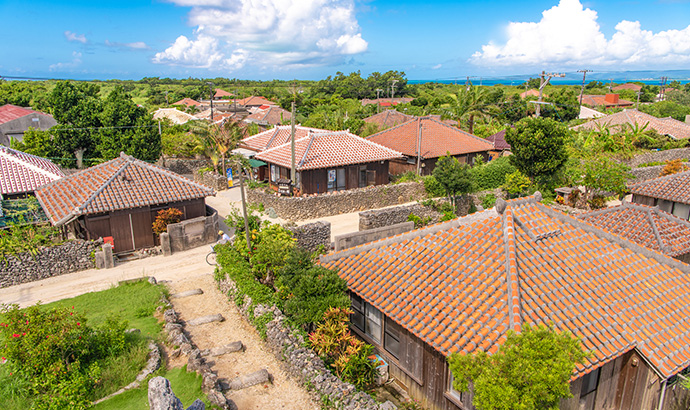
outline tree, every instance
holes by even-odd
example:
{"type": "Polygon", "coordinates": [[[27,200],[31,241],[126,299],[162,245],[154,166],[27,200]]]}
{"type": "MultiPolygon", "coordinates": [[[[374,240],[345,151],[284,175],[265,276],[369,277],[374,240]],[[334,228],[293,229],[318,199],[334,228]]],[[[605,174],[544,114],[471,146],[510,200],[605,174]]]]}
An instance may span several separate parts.
{"type": "Polygon", "coordinates": [[[577,172],[578,174],[574,182],[585,186],[585,194],[588,199],[597,191],[612,192],[620,196],[626,192],[626,182],[631,176],[629,167],[603,156],[599,156],[592,159],[584,161],[577,172]]]}
{"type": "Polygon", "coordinates": [[[474,126],[474,120],[476,116],[484,116],[489,114],[489,106],[487,103],[487,93],[486,88],[471,86],[468,88],[464,88],[455,95],[450,94],[450,117],[458,122],[458,127],[461,127],[460,120],[467,119],[468,131],[472,135],[474,126]]]}
{"type": "Polygon", "coordinates": [[[565,146],[568,131],[565,126],[552,119],[544,118],[526,118],[516,123],[514,128],[507,128],[505,140],[511,145],[512,154],[510,157],[511,163],[515,166],[524,174],[534,181],[542,181],[553,176],[562,169],[567,159],[567,154],[565,146]]]}
{"type": "Polygon", "coordinates": [[[530,185],[530,181],[528,177],[527,177],[518,170],[515,171],[515,172],[505,175],[505,182],[501,187],[508,193],[509,197],[513,197],[520,196],[526,193],[530,185]]]}
{"type": "Polygon", "coordinates": [[[573,88],[564,87],[557,90],[544,99],[553,104],[550,109],[544,109],[541,116],[555,119],[561,122],[567,122],[579,117],[579,104],[578,95],[573,88]]]}
{"type": "Polygon", "coordinates": [[[229,120],[220,125],[211,125],[208,135],[208,139],[211,145],[216,151],[220,158],[223,174],[225,171],[225,159],[228,152],[234,149],[242,138],[246,135],[246,130],[236,121],[229,120]]]}
{"type": "Polygon", "coordinates": [[[568,332],[557,333],[552,326],[537,325],[533,327],[526,325],[520,333],[509,331],[506,341],[495,354],[490,356],[481,350],[473,355],[452,354],[448,359],[450,368],[454,378],[453,387],[459,391],[467,391],[469,383],[473,383],[474,389],[473,403],[479,410],[503,410],[522,409],[557,410],[561,399],[571,397],[569,382],[577,363],[581,363],[587,355],[582,349],[580,342],[568,332]]]}
{"type": "Polygon", "coordinates": [[[448,152],[447,155],[439,158],[433,171],[433,176],[442,186],[454,210],[456,203],[455,199],[457,195],[463,195],[472,192],[473,182],[470,174],[469,167],[465,164],[460,164],[457,158],[451,156],[448,152]]]}

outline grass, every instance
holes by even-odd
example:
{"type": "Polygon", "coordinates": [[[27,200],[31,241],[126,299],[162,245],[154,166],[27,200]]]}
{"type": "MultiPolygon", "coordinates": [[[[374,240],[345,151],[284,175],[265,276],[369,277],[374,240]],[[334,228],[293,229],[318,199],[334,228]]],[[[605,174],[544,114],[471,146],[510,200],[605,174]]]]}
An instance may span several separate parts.
{"type": "MultiPolygon", "coordinates": [[[[210,409],[210,404],[201,390],[202,377],[193,372],[187,373],[186,366],[165,371],[160,371],[156,374],[167,378],[170,382],[174,393],[182,402],[185,408],[189,406],[198,398],[202,400],[206,405],[210,409]]],[[[139,410],[148,408],[148,394],[147,385],[144,385],[140,388],[128,391],[111,399],[97,405],[91,408],[97,410],[139,410]]]]}
{"type": "MultiPolygon", "coordinates": [[[[90,293],[44,305],[41,306],[46,309],[57,307],[72,307],[87,317],[89,325],[97,326],[103,323],[109,314],[115,313],[128,322],[128,328],[139,328],[142,334],[133,334],[126,337],[131,347],[125,354],[110,358],[101,363],[102,373],[101,381],[90,400],[105,396],[132,382],[146,363],[148,352],[148,339],[158,339],[163,326],[152,316],[160,302],[161,294],[167,291],[163,286],[149,284],[146,280],[136,282],[124,284],[104,291],[90,293]]],[[[33,398],[27,397],[28,386],[23,384],[17,377],[12,377],[4,366],[0,365],[0,400],[3,409],[30,409],[33,398]]],[[[179,384],[185,385],[182,380],[190,381],[189,377],[195,378],[195,373],[186,378],[174,372],[170,372],[177,378],[179,384]]],[[[196,394],[193,386],[181,386],[177,388],[182,392],[190,390],[190,394],[196,394]]],[[[200,377],[195,388],[200,391],[201,381],[200,377]]],[[[147,408],[139,406],[130,408],[147,408]]],[[[142,396],[146,397],[146,389],[142,396]]]]}

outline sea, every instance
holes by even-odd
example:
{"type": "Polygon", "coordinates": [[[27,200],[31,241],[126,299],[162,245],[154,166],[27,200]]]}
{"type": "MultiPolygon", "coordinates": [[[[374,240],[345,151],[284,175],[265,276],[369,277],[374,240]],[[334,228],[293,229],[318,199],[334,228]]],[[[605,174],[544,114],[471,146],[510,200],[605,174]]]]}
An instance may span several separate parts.
{"type": "MultiPolygon", "coordinates": [[[[673,81],[678,81],[683,84],[690,83],[690,70],[665,70],[663,71],[595,71],[587,73],[585,82],[599,81],[605,84],[613,83],[618,84],[629,82],[639,82],[650,85],[660,85],[665,77],[667,84],[673,81]]],[[[436,83],[451,84],[465,84],[468,80],[474,85],[483,85],[487,86],[498,85],[520,85],[532,78],[539,78],[539,73],[532,74],[499,76],[484,76],[480,75],[462,76],[447,78],[422,80],[418,79],[414,80],[408,80],[408,84],[436,83]]],[[[550,83],[556,85],[581,85],[583,76],[582,72],[559,72],[563,77],[552,77],[550,83]]]]}

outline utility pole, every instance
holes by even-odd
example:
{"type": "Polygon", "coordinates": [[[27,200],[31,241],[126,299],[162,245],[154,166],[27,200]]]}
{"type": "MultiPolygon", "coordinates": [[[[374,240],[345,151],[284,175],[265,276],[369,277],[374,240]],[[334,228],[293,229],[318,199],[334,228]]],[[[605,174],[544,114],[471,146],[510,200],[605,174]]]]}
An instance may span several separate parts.
{"type": "Polygon", "coordinates": [[[211,124],[213,124],[214,123],[213,118],[213,97],[212,86],[215,85],[211,82],[207,82],[208,86],[209,84],[210,101],[210,105],[211,115],[210,114],[211,124]]]}
{"type": "Polygon", "coordinates": [[[610,80],[609,89],[610,94],[613,90],[612,89],[612,85],[613,79],[611,78],[610,77],[609,82],[610,80]]]}
{"type": "Polygon", "coordinates": [[[394,99],[395,88],[395,84],[400,80],[393,79],[395,80],[392,80],[391,89],[391,99],[394,99]]]}
{"type": "Polygon", "coordinates": [[[166,106],[168,106],[169,105],[168,96],[169,91],[166,90],[165,92],[166,106]]]}
{"type": "Polygon", "coordinates": [[[295,147],[295,103],[294,98],[291,107],[291,183],[294,189],[296,178],[296,170],[295,147]]]}
{"type": "Polygon", "coordinates": [[[565,74],[559,73],[546,73],[543,70],[540,76],[540,80],[539,93],[538,102],[536,107],[536,111],[535,115],[537,118],[540,117],[540,107],[542,102],[543,92],[544,89],[548,84],[551,78],[556,77],[565,77],[565,74]]]}
{"type": "Polygon", "coordinates": [[[240,184],[241,197],[244,220],[245,229],[247,246],[248,251],[251,252],[252,248],[251,247],[250,236],[248,222],[247,210],[244,187],[243,176],[243,168],[241,162],[242,161],[238,161],[238,169],[240,184]]]}
{"type": "Polygon", "coordinates": [[[418,123],[418,127],[417,144],[417,175],[422,175],[420,174],[421,170],[421,138],[422,128],[421,117],[417,118],[418,123]]]}
{"type": "Polygon", "coordinates": [[[636,106],[636,110],[640,109],[639,108],[639,106],[640,96],[642,92],[641,91],[637,91],[639,92],[636,92],[637,98],[636,106]]]}
{"type": "Polygon", "coordinates": [[[580,96],[579,101],[579,110],[581,111],[583,97],[585,85],[585,80],[587,72],[592,72],[592,70],[584,69],[583,70],[579,70],[576,72],[582,72],[583,74],[583,78],[582,83],[580,96]]]}
{"type": "Polygon", "coordinates": [[[384,91],[381,89],[376,89],[377,97],[377,113],[381,112],[380,111],[380,102],[379,98],[380,92],[384,91]]]}
{"type": "Polygon", "coordinates": [[[659,96],[659,101],[664,101],[665,99],[665,86],[668,79],[668,77],[664,76],[661,77],[661,82],[659,96]]]}

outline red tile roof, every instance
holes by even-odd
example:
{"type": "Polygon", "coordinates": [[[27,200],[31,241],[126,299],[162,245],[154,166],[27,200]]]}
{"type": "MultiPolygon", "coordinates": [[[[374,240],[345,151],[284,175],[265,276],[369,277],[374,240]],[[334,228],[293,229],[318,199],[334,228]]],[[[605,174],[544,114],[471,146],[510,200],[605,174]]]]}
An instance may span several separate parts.
{"type": "Polygon", "coordinates": [[[32,110],[28,108],[21,107],[14,105],[10,104],[6,104],[0,107],[0,125],[5,123],[25,116],[31,114],[36,113],[44,115],[50,115],[41,112],[32,110]]]}
{"type": "Polygon", "coordinates": [[[276,103],[265,98],[261,96],[250,96],[243,99],[237,100],[236,103],[243,106],[251,106],[272,105],[276,105],[276,103]]]}
{"type": "Polygon", "coordinates": [[[592,107],[602,106],[609,107],[627,107],[632,106],[635,104],[630,101],[622,99],[618,99],[617,94],[613,94],[617,100],[616,101],[610,100],[612,94],[605,95],[582,95],[582,104],[592,107]]]}
{"type": "MultiPolygon", "coordinates": [[[[352,134],[346,131],[328,131],[326,132],[311,132],[306,136],[295,141],[295,153],[297,170],[304,170],[325,168],[387,160],[398,158],[402,158],[402,154],[390,149],[352,134]]],[[[261,152],[254,158],[273,164],[291,168],[291,146],[289,142],[261,152]]]]}
{"type": "Polygon", "coordinates": [[[367,99],[362,99],[361,102],[362,106],[373,104],[378,104],[382,106],[393,106],[404,103],[408,103],[412,102],[415,98],[401,97],[391,98],[367,99]]]}
{"type": "Polygon", "coordinates": [[[48,184],[36,190],[36,196],[51,221],[55,225],[61,225],[78,216],[173,202],[202,198],[215,194],[213,189],[190,180],[172,172],[121,153],[119,157],[96,166],[89,168],[48,184]]]}
{"type": "Polygon", "coordinates": [[[214,98],[231,97],[235,95],[233,94],[228,92],[218,88],[215,89],[214,98]]]}
{"type": "Polygon", "coordinates": [[[631,83],[627,83],[616,86],[611,89],[615,91],[623,90],[627,90],[640,91],[642,88],[642,86],[637,84],[631,83]]]}
{"type": "MultiPolygon", "coordinates": [[[[529,96],[539,97],[539,91],[535,89],[530,89],[519,94],[520,98],[524,99],[525,98],[529,96]]],[[[543,93],[543,97],[545,97],[548,95],[544,94],[543,93]]]]}
{"type": "Polygon", "coordinates": [[[608,208],[579,215],[578,217],[596,226],[639,244],[671,256],[679,256],[690,252],[690,222],[663,211],[658,208],[625,202],[620,206],[608,208]]]}
{"type": "Polygon", "coordinates": [[[505,139],[506,130],[502,130],[497,133],[490,136],[486,138],[486,141],[490,142],[494,144],[494,150],[510,150],[511,148],[510,144],[507,143],[505,139]]]}
{"type": "Polygon", "coordinates": [[[690,171],[686,171],[644,181],[630,186],[630,192],[634,194],[687,204],[690,204],[690,171]]]}
{"type": "Polygon", "coordinates": [[[448,152],[452,155],[457,155],[494,150],[493,144],[482,138],[478,137],[429,117],[421,117],[369,136],[367,139],[400,152],[407,156],[417,157],[417,146],[418,136],[421,129],[421,153],[423,158],[435,158],[443,156],[448,152]]]}
{"type": "Polygon", "coordinates": [[[190,98],[184,98],[172,104],[175,105],[179,105],[194,106],[198,106],[202,104],[190,98]]]}
{"type": "Polygon", "coordinates": [[[539,203],[533,197],[509,202],[498,200],[497,211],[487,211],[321,257],[321,263],[328,268],[335,268],[351,290],[440,353],[446,356],[454,352],[470,354],[480,350],[494,353],[505,340],[509,329],[520,330],[524,324],[552,323],[558,331],[571,331],[592,354],[587,363],[578,366],[573,377],[578,377],[634,348],[638,349],[665,379],[690,365],[690,301],[690,266],[610,234],[539,203]]]}
{"type": "Polygon", "coordinates": [[[256,123],[260,125],[281,125],[285,121],[291,119],[291,113],[283,108],[275,106],[267,106],[267,108],[250,115],[244,118],[243,121],[247,122],[256,123]]]}
{"type": "MultiPolygon", "coordinates": [[[[291,137],[291,126],[278,126],[254,135],[245,138],[241,141],[240,146],[255,151],[260,152],[289,142],[291,137]]],[[[300,139],[306,136],[311,132],[330,132],[327,130],[305,127],[297,125],[295,127],[295,139],[300,139]]]]}
{"type": "Polygon", "coordinates": [[[370,123],[377,124],[381,130],[382,129],[392,127],[406,122],[412,120],[416,118],[415,116],[405,114],[396,110],[387,110],[371,116],[364,119],[365,122],[370,123]]]}
{"type": "Polygon", "coordinates": [[[612,129],[612,131],[620,131],[624,125],[632,126],[636,125],[641,128],[646,125],[648,129],[652,129],[663,135],[668,135],[676,139],[685,139],[690,138],[690,124],[685,123],[674,119],[670,117],[662,118],[658,118],[635,109],[626,109],[626,110],[587,122],[572,128],[572,129],[577,130],[583,129],[588,130],[596,130],[600,127],[606,126],[612,129]]]}
{"type": "Polygon", "coordinates": [[[49,160],[44,158],[28,154],[0,145],[0,194],[15,194],[35,191],[37,188],[50,182],[65,177],[60,168],[49,160]]]}

